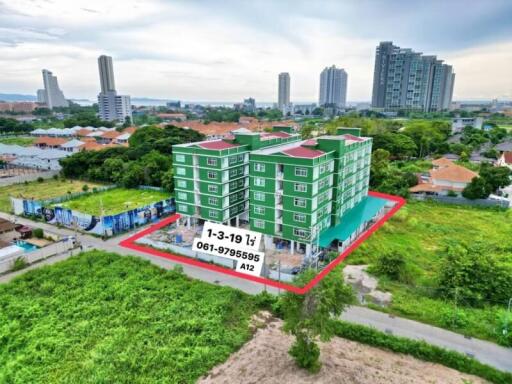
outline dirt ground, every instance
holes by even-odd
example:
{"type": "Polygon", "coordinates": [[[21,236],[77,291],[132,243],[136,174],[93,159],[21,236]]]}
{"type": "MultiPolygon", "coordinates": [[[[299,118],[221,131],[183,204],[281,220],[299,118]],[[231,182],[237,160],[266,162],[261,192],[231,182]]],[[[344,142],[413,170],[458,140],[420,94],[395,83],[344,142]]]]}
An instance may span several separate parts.
{"type": "Polygon", "coordinates": [[[422,361],[411,357],[382,350],[340,338],[333,338],[330,342],[321,344],[321,355],[322,367],[319,373],[313,375],[297,367],[287,352],[294,338],[281,332],[282,321],[273,319],[266,327],[258,329],[253,338],[223,364],[214,368],[208,376],[198,380],[199,384],[288,384],[314,384],[396,384],[400,383],[429,384],[471,384],[487,383],[487,381],[443,366],[422,361]]]}

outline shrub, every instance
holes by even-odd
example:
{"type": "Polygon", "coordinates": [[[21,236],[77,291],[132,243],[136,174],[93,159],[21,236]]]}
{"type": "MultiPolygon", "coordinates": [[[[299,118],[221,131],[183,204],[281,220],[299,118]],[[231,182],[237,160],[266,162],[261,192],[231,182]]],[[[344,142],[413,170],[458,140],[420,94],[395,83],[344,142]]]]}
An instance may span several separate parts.
{"type": "Polygon", "coordinates": [[[457,197],[458,195],[457,193],[451,190],[449,190],[447,194],[448,197],[457,197]]]}
{"type": "Polygon", "coordinates": [[[39,239],[43,238],[44,236],[44,234],[43,229],[39,228],[35,228],[32,232],[33,236],[39,239]]]}
{"type": "Polygon", "coordinates": [[[380,255],[372,269],[375,273],[386,276],[393,280],[400,281],[406,280],[406,264],[405,257],[401,254],[397,252],[388,252],[380,255]]]}
{"type": "Polygon", "coordinates": [[[85,183],[82,187],[82,191],[87,192],[89,190],[89,186],[86,184],[85,183]]]}
{"type": "Polygon", "coordinates": [[[24,257],[18,257],[18,258],[14,260],[13,267],[12,265],[11,271],[17,271],[23,269],[28,265],[24,257]]]}
{"type": "Polygon", "coordinates": [[[45,181],[44,180],[42,177],[38,177],[37,180],[37,182],[41,183],[45,181]]]}
{"type": "Polygon", "coordinates": [[[53,175],[53,179],[56,180],[60,179],[59,178],[59,176],[60,175],[57,174],[53,175]]]}
{"type": "Polygon", "coordinates": [[[294,357],[295,361],[298,366],[307,370],[312,373],[316,373],[320,370],[321,366],[319,362],[320,350],[314,340],[309,339],[305,332],[298,332],[296,335],[296,339],[294,343],[288,353],[293,357],[294,357]]]}

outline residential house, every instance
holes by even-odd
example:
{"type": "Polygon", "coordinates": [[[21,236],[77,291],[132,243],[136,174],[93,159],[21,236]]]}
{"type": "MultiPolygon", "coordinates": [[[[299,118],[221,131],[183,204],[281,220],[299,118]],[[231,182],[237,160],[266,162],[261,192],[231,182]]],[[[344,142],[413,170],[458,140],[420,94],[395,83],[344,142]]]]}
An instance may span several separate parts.
{"type": "Polygon", "coordinates": [[[68,141],[67,139],[56,137],[40,136],[42,137],[38,137],[36,141],[34,142],[34,146],[35,146],[42,149],[56,149],[60,148],[60,146],[68,141]]]}
{"type": "Polygon", "coordinates": [[[445,158],[442,158],[432,161],[433,168],[426,174],[419,175],[419,183],[415,186],[409,189],[411,194],[424,195],[447,195],[450,193],[460,194],[473,178],[478,176],[478,173],[477,173],[457,164],[450,160],[445,158]]]}

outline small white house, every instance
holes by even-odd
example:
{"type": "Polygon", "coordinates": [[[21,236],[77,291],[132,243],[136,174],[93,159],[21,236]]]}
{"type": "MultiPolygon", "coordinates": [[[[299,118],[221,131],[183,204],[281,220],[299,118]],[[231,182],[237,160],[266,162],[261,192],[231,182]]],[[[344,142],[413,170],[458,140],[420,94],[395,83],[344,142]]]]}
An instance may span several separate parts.
{"type": "Polygon", "coordinates": [[[452,119],[452,134],[460,133],[466,126],[470,126],[476,129],[482,129],[483,124],[483,120],[484,121],[482,117],[456,117],[452,119]]]}

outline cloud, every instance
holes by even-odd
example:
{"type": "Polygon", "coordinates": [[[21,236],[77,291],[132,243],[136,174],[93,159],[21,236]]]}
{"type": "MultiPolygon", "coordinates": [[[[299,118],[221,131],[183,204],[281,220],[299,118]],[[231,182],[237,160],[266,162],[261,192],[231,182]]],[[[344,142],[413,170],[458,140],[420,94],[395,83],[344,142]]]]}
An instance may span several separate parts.
{"type": "Polygon", "coordinates": [[[113,55],[116,81],[119,91],[133,95],[192,100],[208,100],[235,101],[251,95],[260,101],[274,101],[277,96],[277,74],[285,70],[291,74],[291,96],[294,101],[315,101],[318,96],[319,73],[326,66],[334,64],[348,70],[348,100],[370,100],[375,48],[380,40],[393,40],[397,45],[436,55],[453,65],[457,74],[455,92],[456,98],[510,97],[510,76],[507,70],[511,58],[512,24],[506,19],[512,12],[510,1],[501,0],[472,3],[470,7],[463,1],[392,1],[384,2],[367,0],[349,1],[264,1],[256,2],[229,0],[187,1],[139,0],[84,0],[64,1],[20,0],[9,2],[0,0],[0,62],[4,75],[0,81],[0,89],[5,92],[31,93],[41,86],[41,68],[48,68],[56,74],[67,97],[94,98],[98,91],[97,57],[101,54],[113,55]]]}

